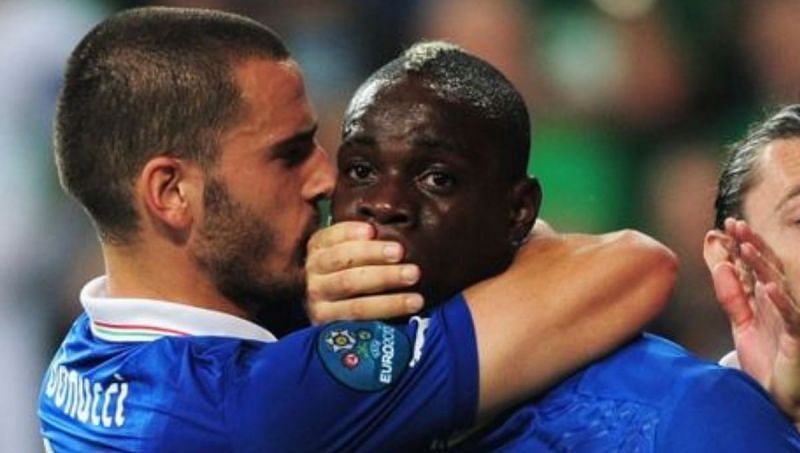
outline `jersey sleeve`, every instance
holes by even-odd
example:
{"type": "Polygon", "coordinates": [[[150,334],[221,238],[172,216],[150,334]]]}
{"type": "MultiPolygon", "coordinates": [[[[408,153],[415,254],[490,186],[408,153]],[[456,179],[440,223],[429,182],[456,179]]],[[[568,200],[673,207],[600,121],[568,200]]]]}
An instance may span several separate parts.
{"type": "Polygon", "coordinates": [[[795,452],[800,451],[800,436],[788,418],[777,409],[768,396],[757,383],[739,371],[719,368],[710,378],[691,380],[670,419],[659,431],[657,441],[657,451],[703,452],[714,451],[734,451],[795,452]]]}
{"type": "Polygon", "coordinates": [[[413,318],[405,325],[394,325],[380,322],[340,322],[303,330],[272,344],[253,344],[233,358],[227,376],[226,418],[233,433],[232,445],[244,451],[374,451],[400,448],[417,450],[428,446],[432,439],[471,425],[476,415],[478,392],[478,359],[472,319],[463,297],[459,295],[426,316],[413,318]]]}

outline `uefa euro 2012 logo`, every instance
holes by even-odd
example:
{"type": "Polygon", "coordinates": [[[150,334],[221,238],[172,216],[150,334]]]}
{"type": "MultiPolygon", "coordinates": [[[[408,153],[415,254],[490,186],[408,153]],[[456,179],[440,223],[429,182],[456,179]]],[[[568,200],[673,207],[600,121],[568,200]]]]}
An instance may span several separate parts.
{"type": "Polygon", "coordinates": [[[370,353],[370,341],[373,337],[372,332],[365,329],[360,329],[353,333],[347,329],[340,330],[333,330],[329,332],[325,341],[336,354],[341,351],[345,351],[341,357],[341,362],[347,369],[352,369],[358,366],[362,358],[370,353]]]}
{"type": "Polygon", "coordinates": [[[320,333],[318,350],[326,369],[340,382],[354,389],[372,391],[381,389],[395,382],[400,373],[407,367],[410,353],[410,342],[404,332],[390,325],[378,322],[341,322],[330,325],[320,333]]]}

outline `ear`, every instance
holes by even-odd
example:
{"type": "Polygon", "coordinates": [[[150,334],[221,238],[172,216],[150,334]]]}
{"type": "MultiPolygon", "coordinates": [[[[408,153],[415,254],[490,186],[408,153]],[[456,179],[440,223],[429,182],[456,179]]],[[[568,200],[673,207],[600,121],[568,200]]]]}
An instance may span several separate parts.
{"type": "Polygon", "coordinates": [[[511,190],[511,207],[510,218],[511,224],[510,233],[510,239],[513,244],[518,244],[524,241],[530,232],[538,216],[542,198],[542,194],[540,185],[537,179],[527,176],[515,184],[511,190]]]}
{"type": "Polygon", "coordinates": [[[156,229],[179,241],[185,236],[194,221],[196,205],[202,202],[202,177],[198,175],[199,169],[183,160],[164,156],[159,156],[148,161],[141,172],[138,188],[146,216],[152,223],[156,229]]]}
{"type": "Polygon", "coordinates": [[[703,251],[703,256],[709,271],[713,271],[716,266],[723,262],[733,262],[730,250],[734,245],[734,239],[719,230],[715,229],[707,232],[704,238],[703,251]]]}

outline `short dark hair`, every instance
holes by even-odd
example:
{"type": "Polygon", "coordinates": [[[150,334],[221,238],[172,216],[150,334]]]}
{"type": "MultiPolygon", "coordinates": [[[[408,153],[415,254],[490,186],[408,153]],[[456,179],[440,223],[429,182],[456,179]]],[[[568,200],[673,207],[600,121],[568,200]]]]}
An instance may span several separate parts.
{"type": "Polygon", "coordinates": [[[253,20],[226,12],[198,9],[150,7],[129,10],[113,16],[99,24],[82,39],[69,58],[58,103],[54,129],[55,154],[62,186],[85,207],[96,226],[102,241],[125,244],[134,237],[138,227],[138,217],[131,198],[132,186],[138,173],[148,160],[159,154],[191,159],[207,166],[215,162],[218,139],[222,132],[239,118],[242,109],[240,92],[233,73],[234,64],[252,57],[282,60],[289,58],[289,53],[282,41],[273,31],[253,20]]]}
{"type": "Polygon", "coordinates": [[[716,213],[714,227],[720,229],[724,228],[724,220],[729,217],[744,218],[743,207],[743,198],[746,193],[757,181],[757,173],[758,163],[763,150],[767,145],[776,140],[800,137],[800,104],[793,104],[781,108],[765,120],[752,126],[745,138],[731,147],[723,166],[718,184],[717,196],[715,202],[716,213]]]}
{"type": "MultiPolygon", "coordinates": [[[[494,129],[500,146],[508,151],[510,169],[515,177],[525,176],[531,144],[531,127],[529,114],[524,99],[511,82],[498,70],[487,62],[453,44],[441,41],[430,41],[415,44],[400,56],[380,68],[362,84],[358,91],[365,89],[376,83],[393,82],[410,75],[418,77],[429,85],[439,97],[446,101],[466,106],[484,122],[487,128],[494,129]]],[[[347,117],[343,125],[347,128],[347,117]]]]}

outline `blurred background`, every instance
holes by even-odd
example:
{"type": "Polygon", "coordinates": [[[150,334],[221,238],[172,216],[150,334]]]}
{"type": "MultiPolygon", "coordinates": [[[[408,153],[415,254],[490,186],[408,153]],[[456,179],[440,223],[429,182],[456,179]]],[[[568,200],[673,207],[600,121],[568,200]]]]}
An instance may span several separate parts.
{"type": "Polygon", "coordinates": [[[703,234],[710,227],[718,164],[727,145],[743,135],[748,125],[779,103],[798,102],[800,71],[800,3],[796,0],[426,0],[340,0],[204,1],[0,0],[0,122],[0,205],[4,213],[0,230],[0,355],[5,362],[0,378],[0,443],[3,451],[41,451],[34,406],[42,372],[69,324],[79,312],[78,291],[85,281],[103,271],[96,239],[83,212],[61,193],[52,160],[51,120],[65,59],[78,40],[96,23],[116,10],[149,4],[208,7],[244,13],[265,23],[282,35],[304,70],[310,94],[321,120],[320,140],[332,153],[337,149],[340,118],[350,94],[371,72],[419,39],[448,39],[481,56],[500,68],[524,94],[533,117],[534,145],[529,171],[540,178],[544,188],[543,217],[561,231],[599,232],[626,227],[642,229],[676,250],[682,262],[679,286],[668,309],[650,329],[679,342],[702,357],[715,360],[732,347],[727,322],[716,305],[701,254],[703,234]]]}

